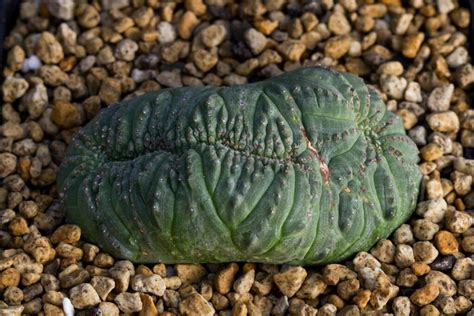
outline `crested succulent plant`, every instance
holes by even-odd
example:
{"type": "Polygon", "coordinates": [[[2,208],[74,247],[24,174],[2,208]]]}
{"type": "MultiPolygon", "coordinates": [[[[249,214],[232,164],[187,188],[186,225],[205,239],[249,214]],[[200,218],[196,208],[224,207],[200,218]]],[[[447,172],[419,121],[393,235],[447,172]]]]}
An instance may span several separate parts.
{"type": "Polygon", "coordinates": [[[262,82],[232,87],[191,87],[166,89],[136,97],[107,108],[75,135],[60,169],[58,183],[68,220],[81,226],[85,237],[117,257],[130,259],[135,262],[212,262],[245,261],[274,263],[319,264],[338,261],[358,251],[366,250],[379,239],[387,236],[410,215],[416,204],[421,177],[417,164],[419,151],[405,133],[400,119],[388,111],[377,93],[355,76],[317,67],[290,72],[262,82]]]}

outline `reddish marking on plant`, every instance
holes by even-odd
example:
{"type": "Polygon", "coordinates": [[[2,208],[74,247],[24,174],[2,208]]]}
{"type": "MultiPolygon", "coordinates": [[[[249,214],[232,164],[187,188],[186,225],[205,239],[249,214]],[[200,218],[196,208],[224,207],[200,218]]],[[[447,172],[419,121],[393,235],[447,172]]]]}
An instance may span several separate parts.
{"type": "Polygon", "coordinates": [[[330,171],[328,166],[326,162],[320,156],[317,150],[313,146],[307,134],[305,129],[301,129],[303,135],[307,141],[308,147],[313,155],[314,155],[319,162],[321,175],[325,184],[329,184],[330,171]]]}

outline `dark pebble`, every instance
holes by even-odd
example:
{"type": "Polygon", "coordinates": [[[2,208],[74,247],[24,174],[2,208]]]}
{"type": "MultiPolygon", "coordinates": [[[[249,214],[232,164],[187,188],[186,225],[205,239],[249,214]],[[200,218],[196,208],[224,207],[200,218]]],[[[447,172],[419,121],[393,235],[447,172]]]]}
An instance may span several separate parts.
{"type": "Polygon", "coordinates": [[[432,270],[444,271],[448,271],[452,269],[455,263],[456,259],[454,255],[445,255],[447,256],[438,257],[430,266],[432,270]]]}

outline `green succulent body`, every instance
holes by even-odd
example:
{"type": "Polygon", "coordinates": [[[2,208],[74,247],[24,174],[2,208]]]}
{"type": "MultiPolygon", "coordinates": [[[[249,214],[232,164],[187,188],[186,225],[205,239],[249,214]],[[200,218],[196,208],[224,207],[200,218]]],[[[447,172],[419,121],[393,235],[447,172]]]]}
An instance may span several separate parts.
{"type": "Polygon", "coordinates": [[[259,83],[230,87],[191,87],[167,89],[142,95],[107,108],[79,132],[69,146],[58,176],[58,183],[68,220],[81,226],[84,236],[115,256],[138,262],[162,262],[166,263],[247,261],[271,263],[318,264],[339,261],[358,251],[366,250],[381,238],[386,237],[410,215],[416,204],[421,175],[417,166],[418,150],[405,133],[400,119],[388,111],[377,93],[355,76],[318,67],[297,70],[259,83]]]}

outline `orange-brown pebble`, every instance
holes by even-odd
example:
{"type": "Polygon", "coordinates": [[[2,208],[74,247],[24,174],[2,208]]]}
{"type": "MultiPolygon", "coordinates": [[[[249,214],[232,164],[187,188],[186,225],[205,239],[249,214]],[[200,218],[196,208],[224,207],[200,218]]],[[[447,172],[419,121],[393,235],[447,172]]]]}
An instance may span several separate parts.
{"type": "Polygon", "coordinates": [[[429,283],[423,287],[417,290],[410,296],[410,300],[415,304],[419,306],[423,306],[428,304],[432,302],[438,297],[439,293],[439,288],[437,285],[429,283]]]}
{"type": "Polygon", "coordinates": [[[427,274],[431,269],[429,265],[423,262],[416,262],[412,264],[411,268],[413,273],[417,276],[421,276],[427,274]]]}
{"type": "Polygon", "coordinates": [[[441,254],[446,255],[452,254],[458,252],[459,246],[458,242],[455,237],[451,232],[444,230],[442,230],[435,234],[435,245],[440,252],[441,254]]]}
{"type": "Polygon", "coordinates": [[[371,297],[371,293],[372,294],[370,290],[364,289],[366,290],[359,290],[357,294],[352,299],[355,304],[361,309],[365,308],[369,301],[371,297]]]}

